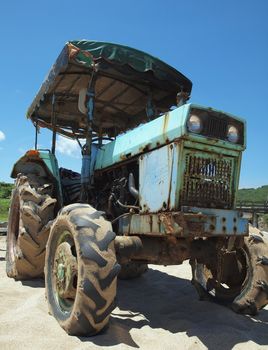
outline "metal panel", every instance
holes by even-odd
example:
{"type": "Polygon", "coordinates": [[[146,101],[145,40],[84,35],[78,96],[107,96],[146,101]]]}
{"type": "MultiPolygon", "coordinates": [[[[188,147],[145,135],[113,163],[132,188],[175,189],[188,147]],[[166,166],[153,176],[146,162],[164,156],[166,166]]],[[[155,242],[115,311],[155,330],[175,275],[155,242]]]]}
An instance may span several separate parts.
{"type": "Polygon", "coordinates": [[[40,158],[44,161],[46,165],[49,169],[55,178],[57,182],[59,195],[60,198],[58,200],[60,201],[60,205],[64,204],[63,203],[63,195],[61,181],[59,172],[59,168],[57,159],[55,155],[50,152],[46,153],[47,152],[39,152],[40,156],[40,158]]]}
{"type": "Polygon", "coordinates": [[[161,210],[171,210],[175,208],[176,204],[176,198],[177,180],[178,162],[180,151],[178,144],[173,143],[141,156],[139,159],[140,174],[139,185],[140,200],[141,212],[157,212],[161,210]]]}
{"type": "Polygon", "coordinates": [[[211,209],[207,208],[189,207],[182,207],[182,211],[185,213],[191,213],[196,214],[201,213],[207,217],[205,224],[204,230],[207,234],[216,235],[244,235],[248,234],[248,220],[241,217],[241,213],[237,210],[211,209]]]}
{"type": "MultiPolygon", "coordinates": [[[[156,119],[145,124],[143,124],[125,134],[120,135],[113,141],[102,146],[102,147],[98,152],[95,168],[97,170],[111,166],[138,155],[152,150],[179,139],[189,140],[195,143],[204,144],[205,148],[212,147],[217,148],[223,153],[242,151],[246,147],[243,145],[235,144],[222,139],[210,138],[198,134],[188,133],[186,126],[186,121],[191,110],[195,108],[212,111],[225,114],[226,116],[234,118],[245,124],[244,121],[230,114],[223,112],[214,109],[193,104],[186,104],[178,108],[163,115],[156,119]]],[[[244,143],[245,141],[245,134],[244,136],[244,143]]]]}
{"type": "Polygon", "coordinates": [[[183,207],[183,212],[163,212],[151,214],[142,214],[144,215],[135,214],[128,217],[124,217],[119,220],[119,233],[127,235],[150,235],[154,236],[173,235],[177,237],[206,237],[229,236],[241,236],[248,234],[248,222],[246,219],[242,218],[239,212],[235,210],[225,210],[191,207],[183,207]]]}
{"type": "Polygon", "coordinates": [[[196,152],[196,150],[186,150],[184,157],[185,166],[184,179],[181,195],[181,205],[197,206],[213,208],[231,208],[233,204],[234,193],[233,188],[234,158],[230,157],[219,157],[219,155],[214,153],[200,152],[196,152]]]}
{"type": "Polygon", "coordinates": [[[186,133],[185,123],[191,104],[186,104],[152,121],[142,125],[122,135],[120,135],[113,141],[103,146],[98,152],[95,168],[95,170],[102,169],[122,161],[133,157],[139,154],[144,153],[171,142],[174,140],[179,138],[186,133]]]}
{"type": "Polygon", "coordinates": [[[29,163],[33,163],[33,169],[37,169],[38,166],[44,169],[54,177],[57,183],[58,187],[59,197],[58,199],[61,204],[63,199],[59,170],[58,163],[55,155],[50,152],[34,150],[28,150],[14,165],[11,174],[13,178],[17,177],[18,173],[22,172],[21,170],[26,164],[26,167],[29,163]]]}

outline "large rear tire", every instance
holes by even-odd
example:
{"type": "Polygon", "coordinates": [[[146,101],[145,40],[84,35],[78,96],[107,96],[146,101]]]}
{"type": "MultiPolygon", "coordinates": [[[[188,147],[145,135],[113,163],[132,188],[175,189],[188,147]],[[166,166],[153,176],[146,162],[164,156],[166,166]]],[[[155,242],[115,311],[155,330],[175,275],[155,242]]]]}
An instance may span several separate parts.
{"type": "Polygon", "coordinates": [[[50,222],[54,217],[54,210],[56,199],[51,198],[53,187],[48,178],[38,177],[34,175],[20,175],[16,179],[15,187],[12,193],[11,203],[9,215],[7,238],[6,267],[6,272],[8,276],[17,279],[29,279],[43,276],[44,271],[45,251],[50,228],[50,222]]]}
{"type": "Polygon", "coordinates": [[[266,306],[268,302],[268,237],[266,236],[259,231],[245,238],[245,246],[244,248],[247,254],[249,262],[248,265],[249,272],[248,273],[250,277],[239,295],[234,300],[232,304],[232,308],[235,312],[239,313],[255,315],[260,310],[266,306]]]}
{"type": "Polygon", "coordinates": [[[117,277],[121,266],[117,263],[114,246],[115,234],[110,223],[103,218],[102,213],[97,211],[88,204],[71,204],[62,209],[52,227],[47,246],[45,269],[46,294],[50,312],[56,319],[61,326],[68,334],[88,336],[93,335],[101,331],[108,323],[111,311],[115,308],[117,277]]]}
{"type": "Polygon", "coordinates": [[[236,251],[233,256],[229,257],[228,268],[224,275],[224,281],[217,281],[217,266],[209,266],[199,263],[195,260],[191,262],[193,276],[192,281],[201,299],[208,298],[222,303],[229,304],[235,312],[254,315],[268,303],[268,240],[259,232],[244,238],[244,246],[236,251]]]}

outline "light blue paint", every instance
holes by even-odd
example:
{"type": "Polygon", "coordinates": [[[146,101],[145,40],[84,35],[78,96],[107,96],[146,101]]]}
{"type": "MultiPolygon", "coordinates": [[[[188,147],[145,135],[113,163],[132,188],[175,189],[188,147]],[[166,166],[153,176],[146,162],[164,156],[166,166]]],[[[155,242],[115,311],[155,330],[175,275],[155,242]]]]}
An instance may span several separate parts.
{"type": "Polygon", "coordinates": [[[183,207],[184,212],[174,212],[172,213],[166,212],[150,214],[134,214],[127,217],[122,217],[119,221],[119,233],[126,235],[134,235],[136,234],[157,236],[172,235],[184,238],[193,236],[206,237],[231,236],[243,236],[248,234],[248,221],[240,216],[239,212],[235,210],[226,210],[202,208],[183,207]],[[163,219],[163,215],[169,218],[173,232],[168,232],[168,228],[163,219]],[[190,230],[191,223],[200,224],[200,229],[197,233],[190,230]],[[175,220],[176,215],[179,215],[180,223],[184,222],[183,227],[177,222],[175,220]],[[193,215],[189,215],[190,212],[193,215]]]}
{"type": "Polygon", "coordinates": [[[82,160],[81,177],[81,184],[89,183],[90,175],[91,155],[82,155],[82,160]]]}
{"type": "Polygon", "coordinates": [[[141,212],[157,212],[161,210],[175,210],[176,206],[176,189],[178,186],[178,165],[180,154],[180,146],[176,143],[172,143],[156,150],[147,153],[139,158],[139,190],[140,196],[139,201],[141,209],[141,212]]]}
{"type": "Polygon", "coordinates": [[[152,150],[156,148],[164,145],[180,138],[210,146],[220,147],[234,152],[245,150],[245,135],[244,138],[244,145],[235,144],[224,140],[210,139],[208,137],[188,132],[186,125],[189,114],[192,108],[196,108],[225,114],[227,116],[243,122],[245,125],[245,121],[233,115],[215,109],[194,104],[186,104],[159,117],[152,121],[142,125],[124,134],[120,135],[113,141],[102,146],[98,153],[95,166],[96,170],[105,168],[114,165],[127,159],[152,150]]]}
{"type": "Polygon", "coordinates": [[[191,104],[186,104],[152,121],[142,125],[122,135],[120,135],[113,141],[103,146],[98,152],[95,169],[102,169],[110,166],[144,152],[144,149],[151,150],[162,145],[164,145],[168,142],[180,137],[186,133],[186,127],[185,129],[186,120],[191,104]]]}
{"type": "Polygon", "coordinates": [[[205,221],[204,230],[206,233],[210,233],[213,235],[246,235],[248,232],[248,219],[242,218],[240,212],[236,210],[216,209],[205,208],[189,207],[181,207],[183,212],[198,214],[196,213],[200,213],[206,216],[207,220],[205,221]],[[214,226],[214,230],[211,229],[211,225],[214,226]]]}

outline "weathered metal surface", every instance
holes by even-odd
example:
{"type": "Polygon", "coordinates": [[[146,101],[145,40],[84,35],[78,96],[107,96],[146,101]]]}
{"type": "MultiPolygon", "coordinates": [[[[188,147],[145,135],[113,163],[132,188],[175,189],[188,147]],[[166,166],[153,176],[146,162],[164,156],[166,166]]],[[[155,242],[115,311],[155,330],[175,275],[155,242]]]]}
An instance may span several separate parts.
{"type": "Polygon", "coordinates": [[[29,150],[15,163],[11,172],[11,177],[16,178],[19,173],[29,173],[34,174],[38,176],[44,176],[49,175],[53,177],[57,184],[58,192],[58,202],[61,207],[63,201],[63,197],[61,184],[58,164],[57,159],[55,155],[48,151],[47,152],[35,150],[29,150]]]}
{"type": "Polygon", "coordinates": [[[233,204],[233,180],[235,159],[231,157],[221,157],[214,153],[196,152],[196,150],[186,150],[184,156],[184,161],[185,167],[183,185],[181,192],[181,205],[187,205],[207,207],[222,208],[230,209],[233,204]]]}
{"type": "Polygon", "coordinates": [[[236,190],[238,186],[240,161],[240,156],[239,152],[234,152],[234,156],[226,155],[217,151],[222,150],[218,147],[214,147],[210,152],[204,146],[199,150],[195,149],[193,141],[189,143],[193,148],[185,148],[185,140],[180,142],[175,142],[156,150],[147,153],[139,157],[139,171],[140,175],[139,188],[139,196],[141,212],[143,213],[165,211],[179,211],[181,205],[188,205],[204,207],[232,209],[234,205],[236,190]]]}
{"type": "MultiPolygon", "coordinates": [[[[21,171],[21,167],[22,167],[28,164],[26,163],[36,162],[40,164],[40,165],[44,164],[45,166],[45,170],[56,178],[58,182],[60,180],[58,164],[56,157],[51,152],[47,152],[35,150],[29,150],[15,163],[13,167],[11,172],[11,176],[12,178],[16,178],[18,173],[21,171]]],[[[41,171],[41,167],[39,171],[36,165],[35,171],[34,174],[38,171],[42,172],[41,171]]]]}
{"type": "Polygon", "coordinates": [[[55,255],[55,263],[54,276],[55,274],[57,292],[60,298],[68,298],[75,299],[76,291],[74,287],[74,281],[77,276],[78,272],[78,268],[76,259],[72,253],[71,249],[71,245],[67,242],[62,242],[57,248],[55,255]]]}
{"type": "MultiPolygon", "coordinates": [[[[57,96],[57,132],[75,139],[77,137],[85,138],[87,131],[87,127],[84,116],[87,112],[85,105],[85,100],[81,95],[81,91],[90,85],[92,81],[93,72],[97,73],[95,106],[97,111],[94,116],[93,130],[99,134],[116,135],[147,121],[146,114],[152,118],[157,118],[157,113],[148,113],[148,109],[157,109],[159,114],[170,110],[176,103],[177,94],[181,91],[181,97],[187,99],[190,95],[192,85],[191,81],[175,69],[158,59],[138,50],[118,44],[83,40],[77,41],[67,42],[37,94],[26,115],[34,122],[38,121],[39,125],[48,128],[53,128],[51,124],[51,101],[52,95],[57,96]]],[[[90,94],[86,96],[90,99],[90,94]]]]}
{"type": "Polygon", "coordinates": [[[186,123],[191,110],[196,108],[215,112],[226,115],[226,117],[234,118],[243,123],[245,122],[229,114],[213,109],[191,104],[187,104],[167,113],[152,121],[142,125],[132,130],[125,134],[118,136],[114,141],[102,146],[98,153],[95,168],[96,170],[105,168],[111,166],[142,153],[150,151],[180,138],[196,142],[196,141],[210,146],[213,145],[232,151],[240,151],[245,148],[244,144],[242,145],[231,143],[226,140],[208,137],[201,134],[194,134],[187,131],[186,123]]]}
{"type": "MultiPolygon", "coordinates": [[[[194,141],[186,140],[184,142],[185,152],[190,151],[197,156],[202,156],[206,154],[208,155],[206,156],[223,160],[228,160],[233,159],[232,183],[231,188],[233,199],[231,207],[233,209],[235,208],[235,204],[239,182],[240,170],[242,154],[242,148],[238,146],[233,149],[229,149],[212,145],[209,146],[203,143],[194,141]]],[[[193,205],[198,206],[197,202],[193,205]]]]}
{"type": "Polygon", "coordinates": [[[241,218],[239,212],[232,210],[225,210],[204,208],[184,207],[182,212],[165,212],[150,214],[141,214],[143,215],[134,214],[127,217],[124,217],[119,220],[119,234],[133,235],[134,234],[155,236],[172,235],[178,237],[194,237],[198,236],[203,237],[233,236],[248,235],[248,230],[247,219],[241,218]]]}
{"type": "Polygon", "coordinates": [[[176,208],[176,204],[175,190],[178,185],[177,182],[177,176],[180,153],[180,148],[178,144],[173,143],[159,149],[144,155],[139,158],[139,174],[140,178],[139,185],[140,202],[141,212],[156,212],[167,209],[171,210],[176,208]]]}
{"type": "Polygon", "coordinates": [[[103,146],[98,152],[95,169],[101,169],[123,161],[142,153],[147,152],[171,142],[180,137],[186,133],[186,129],[185,125],[188,114],[190,108],[190,104],[184,105],[152,121],[142,125],[132,130],[125,134],[118,136],[115,141],[113,141],[103,146]]]}
{"type": "Polygon", "coordinates": [[[201,213],[207,218],[205,222],[204,230],[207,235],[225,235],[229,236],[236,235],[236,236],[241,235],[248,235],[248,220],[241,217],[241,213],[236,210],[214,209],[207,208],[187,207],[182,207],[183,212],[186,213],[200,214],[201,213]]]}
{"type": "Polygon", "coordinates": [[[59,168],[58,165],[57,158],[50,152],[41,152],[43,151],[39,152],[40,156],[41,159],[43,160],[47,167],[50,171],[55,179],[59,182],[60,182],[59,168]]]}
{"type": "Polygon", "coordinates": [[[194,138],[190,135],[189,135],[186,140],[184,137],[184,144],[185,148],[195,149],[197,151],[203,151],[207,152],[216,153],[223,156],[225,155],[227,156],[238,157],[242,150],[243,150],[241,146],[228,143],[221,140],[216,140],[205,138],[200,135],[195,135],[194,138]]]}
{"type": "Polygon", "coordinates": [[[144,235],[139,237],[135,236],[117,236],[115,240],[115,247],[118,261],[122,264],[131,261],[139,261],[144,263],[163,264],[165,265],[180,264],[184,261],[190,258],[190,241],[188,241],[184,238],[178,238],[174,236],[150,237],[144,235]]]}

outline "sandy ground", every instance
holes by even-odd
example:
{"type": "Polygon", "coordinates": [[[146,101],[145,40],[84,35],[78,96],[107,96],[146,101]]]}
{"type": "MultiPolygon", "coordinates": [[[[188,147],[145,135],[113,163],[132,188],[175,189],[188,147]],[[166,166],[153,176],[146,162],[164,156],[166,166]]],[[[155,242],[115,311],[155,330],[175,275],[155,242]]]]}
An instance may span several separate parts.
{"type": "Polygon", "coordinates": [[[0,236],[0,349],[36,349],[40,350],[61,349],[133,349],[137,348],[158,350],[181,349],[268,349],[268,307],[259,313],[258,317],[241,316],[222,306],[206,301],[199,301],[196,293],[190,282],[191,274],[189,264],[172,267],[160,267],[151,265],[148,273],[139,279],[128,281],[118,281],[118,306],[112,314],[109,327],[104,333],[94,337],[70,337],[59,326],[53,317],[47,314],[47,307],[44,295],[44,284],[43,280],[17,282],[5,276],[5,238],[0,236]]]}

